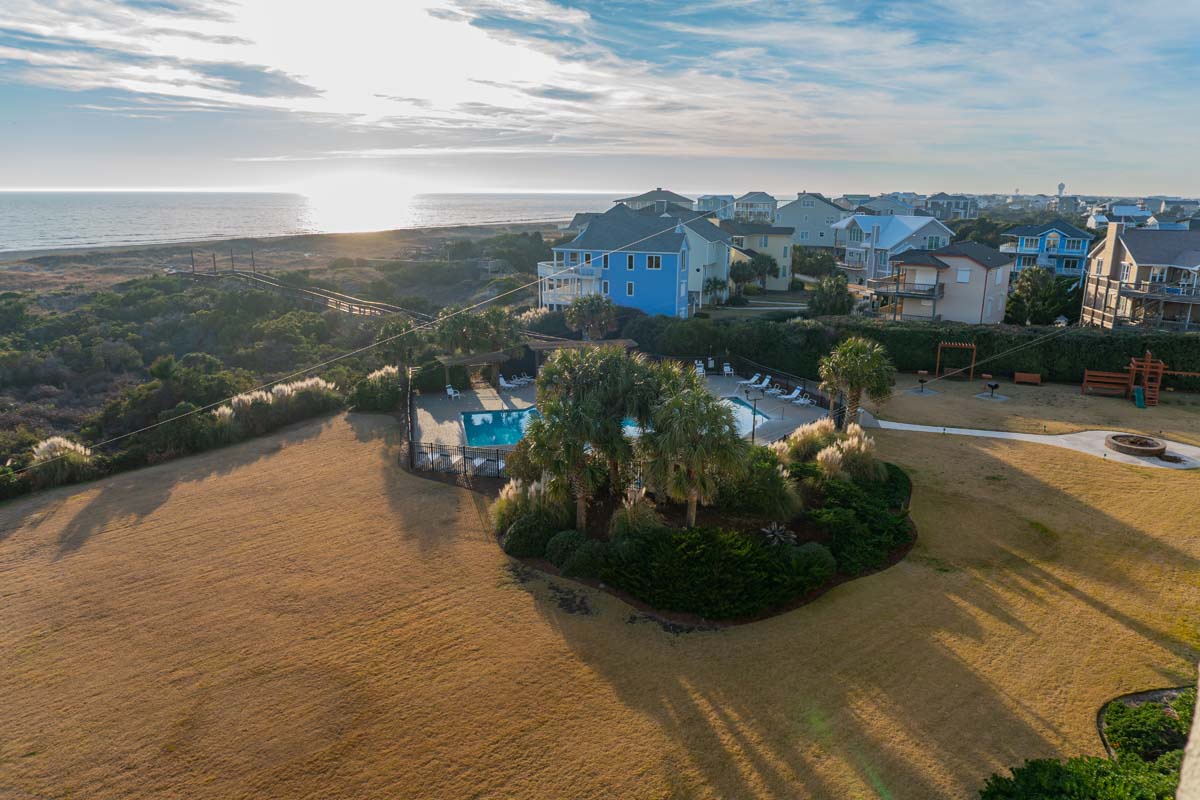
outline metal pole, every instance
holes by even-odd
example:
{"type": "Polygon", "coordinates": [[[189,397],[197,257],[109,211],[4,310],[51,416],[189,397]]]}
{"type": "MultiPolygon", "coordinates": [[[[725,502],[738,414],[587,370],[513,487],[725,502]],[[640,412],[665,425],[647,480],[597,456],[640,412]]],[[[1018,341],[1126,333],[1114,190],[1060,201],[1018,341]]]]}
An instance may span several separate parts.
{"type": "Polygon", "coordinates": [[[217,274],[217,267],[215,257],[215,252],[210,254],[212,259],[212,270],[213,274],[217,274]]]}
{"type": "Polygon", "coordinates": [[[194,249],[191,249],[190,252],[191,268],[191,272],[195,275],[195,258],[194,249]]]}
{"type": "Polygon", "coordinates": [[[254,274],[256,270],[255,258],[253,248],[250,252],[251,258],[252,274],[254,274]]]}
{"type": "Polygon", "coordinates": [[[235,271],[234,258],[234,252],[232,246],[230,249],[230,256],[231,272],[235,271]]]}

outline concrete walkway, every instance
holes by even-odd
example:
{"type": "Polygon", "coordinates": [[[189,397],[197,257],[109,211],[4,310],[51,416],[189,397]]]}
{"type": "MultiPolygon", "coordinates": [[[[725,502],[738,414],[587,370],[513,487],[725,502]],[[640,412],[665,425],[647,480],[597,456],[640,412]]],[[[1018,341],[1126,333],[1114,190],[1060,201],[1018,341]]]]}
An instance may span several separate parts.
{"type": "Polygon", "coordinates": [[[1105,447],[1105,440],[1108,435],[1125,431],[1092,430],[1056,435],[932,426],[882,420],[864,414],[863,427],[877,427],[882,429],[969,436],[1021,441],[1060,447],[1123,463],[1171,469],[1189,469],[1200,468],[1200,447],[1166,440],[1167,454],[1184,460],[1178,464],[1156,458],[1138,457],[1115,452],[1105,447]]]}

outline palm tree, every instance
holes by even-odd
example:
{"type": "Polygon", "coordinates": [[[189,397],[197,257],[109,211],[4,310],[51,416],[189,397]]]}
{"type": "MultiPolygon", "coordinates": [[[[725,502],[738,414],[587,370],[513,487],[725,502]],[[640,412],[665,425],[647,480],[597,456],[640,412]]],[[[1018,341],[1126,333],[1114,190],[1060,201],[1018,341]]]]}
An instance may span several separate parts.
{"type": "Polygon", "coordinates": [[[594,484],[589,437],[592,431],[592,420],[585,405],[563,398],[550,398],[543,402],[539,398],[540,416],[528,425],[523,441],[528,443],[526,452],[529,462],[552,476],[564,479],[575,501],[576,511],[576,530],[586,531],[588,506],[594,490],[594,484]]]}
{"type": "Polygon", "coordinates": [[[706,298],[710,298],[713,303],[719,302],[720,296],[728,288],[728,281],[724,279],[714,276],[706,279],[703,285],[703,293],[706,298]]]}
{"type": "Polygon", "coordinates": [[[848,280],[844,274],[839,273],[834,275],[827,275],[820,278],[813,290],[813,294],[808,303],[808,310],[811,316],[845,315],[850,313],[854,305],[854,299],[848,288],[848,280]]]}
{"type": "Polygon", "coordinates": [[[574,331],[582,331],[584,340],[598,340],[603,338],[605,334],[617,328],[617,313],[615,304],[606,296],[598,294],[577,297],[563,312],[567,326],[574,331]]]}
{"type": "Polygon", "coordinates": [[[750,266],[759,282],[759,286],[765,288],[766,277],[779,277],[780,273],[780,268],[778,263],[774,257],[763,253],[756,253],[752,258],[750,262],[750,266]]]}
{"type": "Polygon", "coordinates": [[[644,448],[651,482],[677,501],[687,502],[686,523],[690,528],[695,525],[699,501],[708,503],[716,493],[719,479],[724,476],[736,475],[744,468],[747,443],[738,433],[731,409],[703,388],[687,388],[664,401],[654,413],[652,427],[643,434],[640,445],[644,448]]]}
{"type": "Polygon", "coordinates": [[[842,428],[848,421],[856,423],[863,393],[875,401],[885,401],[891,394],[891,387],[895,370],[884,347],[877,342],[860,337],[850,337],[837,345],[828,355],[821,359],[819,371],[823,389],[832,393],[839,391],[846,395],[846,413],[842,421],[842,428]]]}

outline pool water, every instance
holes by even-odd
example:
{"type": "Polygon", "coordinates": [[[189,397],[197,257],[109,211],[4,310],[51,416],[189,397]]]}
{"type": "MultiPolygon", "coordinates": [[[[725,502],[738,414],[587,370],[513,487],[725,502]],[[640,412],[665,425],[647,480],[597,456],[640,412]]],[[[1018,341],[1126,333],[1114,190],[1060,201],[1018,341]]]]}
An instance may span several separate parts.
{"type": "Polygon", "coordinates": [[[472,446],[507,446],[517,444],[523,437],[526,429],[532,420],[540,416],[536,408],[513,411],[461,412],[462,419],[467,445],[472,446]]]}
{"type": "Polygon", "coordinates": [[[733,412],[739,435],[744,437],[750,435],[754,425],[754,418],[758,417],[760,422],[771,419],[769,415],[760,410],[755,409],[752,404],[736,396],[725,396],[721,401],[730,406],[733,412]]]}
{"type": "MultiPolygon", "coordinates": [[[[531,421],[540,416],[536,408],[513,411],[461,412],[462,419],[467,445],[472,446],[509,446],[517,444],[523,437],[526,429],[531,421]]],[[[770,416],[760,410],[755,410],[751,404],[736,396],[726,396],[721,401],[732,408],[739,435],[748,436],[753,428],[753,417],[757,416],[762,421],[769,420],[770,416]]],[[[639,437],[643,431],[632,418],[624,418],[623,425],[626,435],[633,439],[639,437]]]]}

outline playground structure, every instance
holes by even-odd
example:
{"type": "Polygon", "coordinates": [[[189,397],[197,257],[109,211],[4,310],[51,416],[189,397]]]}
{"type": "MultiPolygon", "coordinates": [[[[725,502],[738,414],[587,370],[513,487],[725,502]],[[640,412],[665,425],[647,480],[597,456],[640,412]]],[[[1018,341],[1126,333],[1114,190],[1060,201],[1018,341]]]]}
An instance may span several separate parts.
{"type": "Polygon", "coordinates": [[[1093,393],[1120,395],[1126,399],[1133,399],[1137,402],[1139,393],[1145,406],[1157,406],[1163,378],[1168,375],[1180,377],[1200,377],[1200,372],[1175,371],[1167,369],[1165,362],[1154,358],[1148,349],[1143,357],[1132,357],[1128,368],[1120,372],[1091,370],[1086,368],[1080,393],[1087,395],[1090,389],[1093,393]]]}
{"type": "Polygon", "coordinates": [[[938,344],[935,366],[935,379],[960,374],[966,369],[970,369],[968,379],[973,381],[977,352],[977,347],[974,343],[964,342],[942,341],[938,344]],[[950,369],[944,374],[940,371],[940,366],[944,349],[961,349],[970,351],[971,357],[969,368],[950,369]]]}

